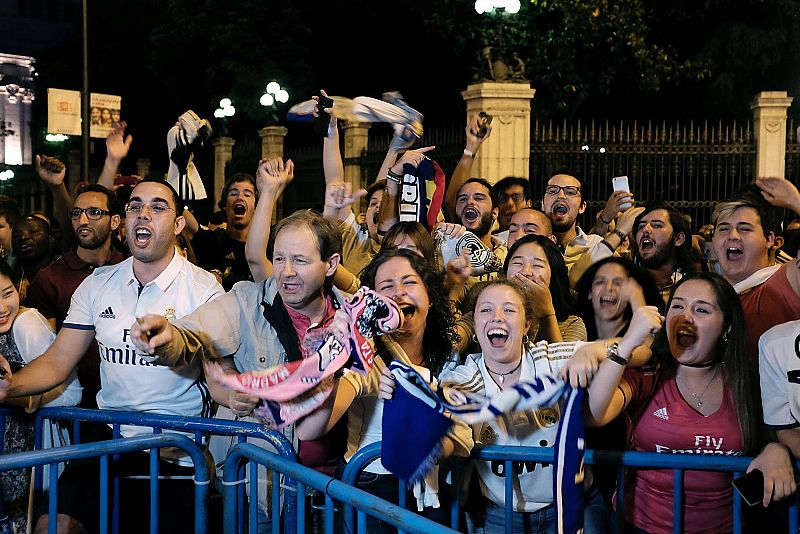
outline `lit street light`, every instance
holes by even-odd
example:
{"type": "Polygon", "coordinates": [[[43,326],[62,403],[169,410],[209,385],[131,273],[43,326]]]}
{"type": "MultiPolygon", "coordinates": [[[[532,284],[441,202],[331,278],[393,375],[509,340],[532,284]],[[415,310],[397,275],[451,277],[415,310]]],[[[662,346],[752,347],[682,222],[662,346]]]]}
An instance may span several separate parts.
{"type": "Polygon", "coordinates": [[[0,181],[5,181],[9,180],[13,178],[15,174],[11,169],[5,169],[7,170],[0,171],[0,181]]]}
{"type": "Polygon", "coordinates": [[[219,106],[221,106],[214,111],[214,117],[220,119],[221,119],[222,127],[221,135],[226,136],[228,135],[227,124],[227,119],[235,115],[236,110],[232,103],[231,99],[226,97],[221,99],[219,102],[219,106]]]}
{"type": "Polygon", "coordinates": [[[278,124],[279,120],[277,113],[277,108],[279,103],[282,104],[288,102],[289,98],[289,93],[281,87],[279,83],[275,81],[271,81],[266,86],[266,92],[260,97],[259,102],[264,107],[267,114],[268,122],[278,124]]]}

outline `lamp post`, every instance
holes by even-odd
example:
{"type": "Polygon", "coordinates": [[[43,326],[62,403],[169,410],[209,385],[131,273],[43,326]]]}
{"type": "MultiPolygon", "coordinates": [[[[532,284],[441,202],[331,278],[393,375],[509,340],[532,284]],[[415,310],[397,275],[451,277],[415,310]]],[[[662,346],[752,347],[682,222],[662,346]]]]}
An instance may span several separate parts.
{"type": "Polygon", "coordinates": [[[228,135],[227,124],[227,119],[235,115],[236,110],[232,103],[231,99],[226,97],[221,99],[219,102],[219,107],[214,112],[214,117],[220,119],[222,124],[221,135],[226,136],[228,135]]]}
{"type": "Polygon", "coordinates": [[[289,98],[289,94],[285,89],[281,87],[279,83],[275,81],[271,81],[266,85],[265,92],[260,98],[259,102],[265,109],[267,116],[268,124],[279,124],[279,118],[277,114],[277,107],[279,103],[282,104],[288,102],[289,98]]]}

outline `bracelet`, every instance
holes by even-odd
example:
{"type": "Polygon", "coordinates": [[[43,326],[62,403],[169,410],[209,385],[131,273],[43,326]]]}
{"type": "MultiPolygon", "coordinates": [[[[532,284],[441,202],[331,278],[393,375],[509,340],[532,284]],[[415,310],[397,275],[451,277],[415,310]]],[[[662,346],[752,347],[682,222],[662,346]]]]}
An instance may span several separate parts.
{"type": "Polygon", "coordinates": [[[622,232],[618,229],[614,228],[613,233],[617,235],[620,239],[620,245],[623,243],[627,236],[622,232]]]}
{"type": "Polygon", "coordinates": [[[619,343],[614,341],[607,349],[607,359],[624,367],[626,367],[629,361],[619,355],[619,343]]]}
{"type": "Polygon", "coordinates": [[[609,225],[613,222],[614,218],[612,217],[613,218],[609,221],[607,221],[602,217],[602,213],[601,211],[598,217],[604,224],[609,225]]]}
{"type": "Polygon", "coordinates": [[[601,244],[605,245],[613,254],[616,250],[607,240],[603,239],[601,240],[601,244]]]}
{"type": "Polygon", "coordinates": [[[387,175],[387,179],[394,182],[398,184],[400,184],[402,180],[402,176],[395,173],[390,170],[389,170],[387,175]]]}
{"type": "Polygon", "coordinates": [[[463,152],[464,155],[470,157],[474,157],[475,155],[475,153],[466,148],[465,148],[463,152]]]}

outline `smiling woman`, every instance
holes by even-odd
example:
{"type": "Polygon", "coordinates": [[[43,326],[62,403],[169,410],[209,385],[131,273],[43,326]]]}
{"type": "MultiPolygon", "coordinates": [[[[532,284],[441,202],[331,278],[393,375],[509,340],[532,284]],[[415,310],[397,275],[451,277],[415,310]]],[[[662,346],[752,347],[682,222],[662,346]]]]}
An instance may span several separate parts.
{"type": "MultiPolygon", "coordinates": [[[[733,455],[756,454],[765,442],[761,433],[761,416],[756,369],[745,353],[743,312],[735,291],[722,277],[713,273],[700,273],[686,276],[676,284],[667,306],[665,325],[658,334],[653,346],[655,370],[627,369],[610,359],[603,362],[588,391],[589,400],[588,424],[603,425],[625,410],[628,417],[630,442],[632,450],[649,452],[733,455]]],[[[730,532],[732,528],[732,491],[729,473],[687,472],[685,476],[685,532],[730,532]]],[[[673,511],[671,502],[662,497],[672,492],[672,473],[668,471],[638,470],[629,473],[626,481],[625,520],[639,529],[656,534],[672,532],[673,511]]],[[[778,500],[793,492],[795,487],[788,452],[779,444],[768,444],[751,464],[751,468],[760,469],[765,477],[765,506],[771,499],[778,500]]]]}

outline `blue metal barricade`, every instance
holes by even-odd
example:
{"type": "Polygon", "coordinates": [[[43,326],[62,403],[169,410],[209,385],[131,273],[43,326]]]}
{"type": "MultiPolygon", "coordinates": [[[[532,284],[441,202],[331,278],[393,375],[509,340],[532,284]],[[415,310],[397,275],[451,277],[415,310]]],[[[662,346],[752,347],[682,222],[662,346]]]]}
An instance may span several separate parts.
{"type": "MultiPolygon", "coordinates": [[[[625,468],[656,469],[669,469],[674,471],[673,493],[674,533],[679,534],[683,531],[683,475],[686,470],[731,472],[734,476],[746,470],[753,458],[729,456],[651,453],[628,451],[624,452],[587,450],[584,459],[585,464],[599,464],[616,466],[618,470],[618,485],[615,524],[621,531],[625,499],[623,479],[625,468]]],[[[504,462],[504,474],[514,473],[514,463],[531,462],[552,464],[554,457],[554,448],[499,446],[477,447],[473,449],[470,459],[504,462]]],[[[366,466],[380,457],[381,443],[377,442],[360,449],[348,462],[342,477],[344,483],[355,486],[360,475],[366,466]]],[[[453,461],[453,495],[451,513],[451,527],[457,529],[459,524],[458,495],[460,489],[459,478],[460,468],[457,461],[453,461]]],[[[507,534],[512,533],[513,476],[505,476],[505,522],[507,534]]],[[[742,533],[742,501],[738,492],[733,492],[733,512],[734,534],[742,533]]],[[[798,495],[794,495],[789,506],[789,533],[798,533],[798,495]]],[[[405,507],[406,485],[400,480],[400,506],[405,507]]],[[[353,527],[353,512],[345,509],[345,520],[349,528],[353,527]]],[[[799,460],[796,468],[800,468],[799,460]]]]}
{"type": "MultiPolygon", "coordinates": [[[[188,417],[158,414],[77,408],[42,408],[36,413],[35,428],[35,447],[39,450],[42,446],[42,426],[45,420],[58,421],[71,421],[73,425],[73,440],[80,444],[81,422],[91,422],[111,425],[114,437],[120,437],[120,425],[132,425],[152,428],[154,433],[159,433],[163,430],[179,431],[194,434],[194,439],[198,446],[202,444],[204,435],[234,436],[239,444],[250,438],[263,439],[284,458],[290,461],[297,462],[297,457],[292,445],[282,433],[268,430],[260,423],[197,417],[188,417]]],[[[115,502],[112,518],[112,532],[117,533],[119,525],[119,509],[115,502]]],[[[295,523],[293,506],[283,509],[286,524],[291,526],[295,523]]],[[[236,487],[240,513],[244,514],[245,502],[245,490],[236,487]]],[[[42,474],[36,469],[33,486],[39,491],[42,486],[42,474]]],[[[294,481],[286,479],[281,486],[289,491],[294,491],[294,481]]],[[[119,479],[114,479],[115,488],[119,483],[119,479]]],[[[291,533],[291,527],[285,530],[291,533]]],[[[244,478],[243,471],[240,478],[244,478]]],[[[293,498],[286,501],[293,502],[293,498]]]]}
{"type": "MultiPolygon", "coordinates": [[[[238,444],[231,451],[225,463],[223,472],[224,494],[225,534],[232,534],[238,530],[237,520],[236,501],[233,488],[243,480],[238,478],[242,463],[247,461],[266,466],[276,477],[281,473],[296,481],[298,486],[298,495],[297,532],[305,532],[305,485],[325,494],[324,516],[324,533],[334,533],[334,500],[342,502],[356,509],[362,530],[367,515],[374,517],[392,525],[402,531],[423,534],[451,534],[455,531],[396,505],[385,501],[368,493],[294,462],[289,462],[275,454],[250,444],[238,444]]],[[[250,532],[254,532],[255,522],[253,503],[250,505],[250,532]]],[[[278,534],[278,526],[273,523],[273,534],[278,534]]]]}
{"type": "MultiPolygon", "coordinates": [[[[150,450],[151,481],[158,478],[157,458],[159,449],[163,447],[176,447],[187,453],[193,462],[194,468],[195,496],[195,534],[205,534],[208,530],[208,506],[210,471],[202,448],[187,437],[175,434],[165,434],[154,436],[143,436],[42,450],[3,455],[0,459],[0,471],[48,465],[51,483],[48,507],[49,523],[49,534],[56,534],[57,492],[58,479],[57,474],[59,464],[66,461],[99,457],[101,470],[100,487],[101,502],[100,511],[100,532],[106,534],[109,528],[108,505],[109,487],[109,455],[150,450]]],[[[150,510],[150,533],[158,532],[158,496],[151,483],[150,510]]]]}

